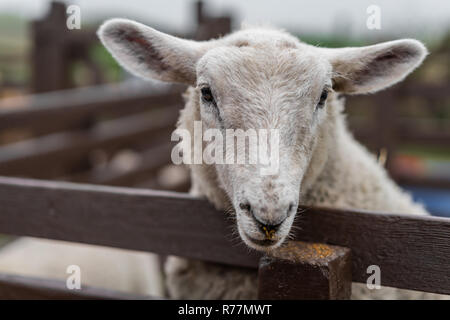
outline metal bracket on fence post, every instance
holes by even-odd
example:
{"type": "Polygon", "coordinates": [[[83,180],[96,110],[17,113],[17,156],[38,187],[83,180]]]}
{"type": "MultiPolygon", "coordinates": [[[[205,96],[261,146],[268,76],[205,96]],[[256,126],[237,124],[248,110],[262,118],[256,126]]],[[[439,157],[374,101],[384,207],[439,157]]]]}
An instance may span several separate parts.
{"type": "Polygon", "coordinates": [[[258,283],[258,299],[265,299],[276,300],[287,299],[318,299],[322,300],[335,299],[349,299],[351,294],[351,254],[350,249],[342,247],[316,243],[310,243],[295,241],[290,241],[284,246],[276,250],[273,254],[267,255],[261,258],[259,266],[258,283]]]}

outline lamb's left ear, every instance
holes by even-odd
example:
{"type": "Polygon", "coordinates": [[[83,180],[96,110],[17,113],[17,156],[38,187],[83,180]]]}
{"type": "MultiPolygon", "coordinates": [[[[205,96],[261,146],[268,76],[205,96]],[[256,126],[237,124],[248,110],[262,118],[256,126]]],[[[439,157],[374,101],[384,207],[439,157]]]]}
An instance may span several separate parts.
{"type": "Polygon", "coordinates": [[[123,67],[132,73],[144,78],[151,78],[164,81],[185,83],[190,85],[195,83],[196,79],[196,71],[195,66],[197,61],[205,51],[205,43],[182,39],[163,33],[144,25],[131,20],[121,19],[112,19],[105,22],[99,29],[97,33],[103,44],[123,67]]]}
{"type": "Polygon", "coordinates": [[[392,41],[370,46],[355,48],[323,49],[324,53],[332,65],[333,71],[333,87],[335,91],[347,93],[368,93],[377,91],[390,86],[402,80],[411,72],[422,63],[428,51],[421,42],[411,39],[405,39],[403,40],[392,41]]]}

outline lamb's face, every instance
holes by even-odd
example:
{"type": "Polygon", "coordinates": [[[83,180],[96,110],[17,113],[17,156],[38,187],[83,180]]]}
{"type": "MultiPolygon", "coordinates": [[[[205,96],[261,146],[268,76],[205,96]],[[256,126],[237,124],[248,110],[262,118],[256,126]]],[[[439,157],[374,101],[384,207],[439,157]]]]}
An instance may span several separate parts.
{"type": "MultiPolygon", "coordinates": [[[[203,129],[219,129],[222,133],[226,152],[233,151],[246,153],[247,157],[244,164],[236,164],[237,156],[232,164],[215,164],[220,182],[232,202],[236,214],[238,230],[242,238],[249,246],[259,249],[270,249],[280,245],[289,233],[297,210],[302,178],[308,166],[315,147],[317,132],[326,120],[326,99],[331,87],[331,64],[308,48],[301,49],[293,46],[226,46],[212,49],[201,58],[197,65],[197,83],[196,87],[203,129]],[[257,133],[266,130],[270,139],[271,134],[278,135],[277,141],[269,139],[259,139],[255,141],[257,149],[264,143],[277,154],[270,153],[270,160],[279,162],[268,164],[272,169],[269,173],[261,169],[265,166],[258,161],[252,165],[248,156],[250,145],[243,149],[232,149],[225,143],[227,129],[239,129],[249,133],[251,128],[257,133]]],[[[233,145],[237,145],[236,138],[233,145]]]]}
{"type": "MultiPolygon", "coordinates": [[[[240,31],[221,39],[204,42],[189,41],[171,36],[130,20],[111,19],[99,29],[99,35],[103,43],[117,60],[129,71],[141,77],[183,83],[196,87],[197,101],[188,104],[188,108],[195,108],[200,115],[204,129],[212,128],[226,136],[226,129],[277,130],[266,132],[270,137],[277,136],[279,140],[265,139],[266,146],[270,151],[270,161],[275,160],[275,170],[263,171],[261,163],[215,164],[220,185],[226,192],[233,203],[237,218],[238,229],[243,240],[251,247],[264,250],[276,247],[286,238],[293,222],[304,180],[312,178],[304,172],[318,162],[318,153],[322,162],[328,151],[322,142],[326,126],[333,123],[326,103],[327,93],[332,90],[349,94],[374,92],[400,81],[420,64],[426,55],[426,49],[419,41],[409,39],[393,41],[365,47],[334,49],[318,48],[301,43],[294,37],[280,31],[256,28],[240,31]]],[[[257,145],[258,149],[263,145],[258,135],[257,145]]],[[[236,150],[238,155],[243,147],[236,150]]]]}

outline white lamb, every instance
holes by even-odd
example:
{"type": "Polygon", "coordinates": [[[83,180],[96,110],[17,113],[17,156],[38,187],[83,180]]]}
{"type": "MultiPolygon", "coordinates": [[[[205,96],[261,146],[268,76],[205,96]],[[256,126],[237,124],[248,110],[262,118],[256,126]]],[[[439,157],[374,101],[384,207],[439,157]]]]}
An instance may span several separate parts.
{"type": "MultiPolygon", "coordinates": [[[[219,209],[231,211],[236,218],[239,235],[249,247],[264,251],[275,250],[288,236],[299,204],[358,209],[421,215],[428,214],[423,207],[417,204],[390,179],[384,169],[368,151],[353,138],[347,128],[343,111],[343,101],[338,94],[363,94],[376,92],[398,82],[420,65],[427,53],[426,48],[418,41],[410,39],[393,41],[360,48],[327,49],[307,45],[285,32],[266,28],[254,28],[244,29],[220,39],[203,42],[190,41],[171,36],[130,20],[113,19],[106,22],[99,30],[99,36],[105,46],[123,67],[140,77],[187,84],[186,103],[177,127],[189,130],[193,134],[194,121],[202,121],[203,129],[217,128],[223,132],[227,129],[278,129],[280,133],[279,148],[279,174],[260,176],[261,165],[238,164],[228,165],[191,165],[192,194],[205,197],[219,209]]],[[[256,298],[256,272],[173,257],[166,262],[167,284],[171,298],[256,298]]],[[[433,295],[394,289],[370,292],[355,284],[353,296],[357,298],[429,298],[433,295]]]]}

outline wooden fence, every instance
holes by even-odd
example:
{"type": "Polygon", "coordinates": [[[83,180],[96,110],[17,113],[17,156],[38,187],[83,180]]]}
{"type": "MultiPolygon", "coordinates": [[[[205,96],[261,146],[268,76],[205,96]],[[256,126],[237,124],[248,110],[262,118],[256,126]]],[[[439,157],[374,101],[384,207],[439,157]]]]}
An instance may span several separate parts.
{"type": "Polygon", "coordinates": [[[0,104],[0,167],[0,175],[17,176],[48,179],[53,179],[100,184],[133,186],[150,179],[154,179],[157,171],[169,163],[171,146],[170,135],[174,128],[182,103],[180,87],[171,87],[164,89],[155,89],[146,85],[130,85],[126,84],[109,85],[93,88],[74,89],[63,92],[55,92],[3,100],[0,104]],[[125,148],[131,149],[139,154],[139,165],[131,170],[118,172],[105,166],[101,167],[91,160],[93,154],[100,152],[105,155],[106,163],[119,151],[125,148]]]}
{"type": "MultiPolygon", "coordinates": [[[[246,268],[259,269],[259,299],[298,299],[303,298],[340,299],[350,297],[350,281],[365,282],[368,276],[366,267],[376,264],[382,269],[382,285],[432,292],[450,294],[450,219],[301,207],[303,218],[298,220],[295,240],[274,256],[261,256],[231,238],[231,223],[222,212],[218,212],[205,200],[195,198],[185,193],[127,188],[144,185],[159,189],[163,188],[156,175],[169,164],[171,147],[170,136],[182,105],[181,94],[183,87],[156,88],[147,85],[123,83],[31,95],[0,101],[0,177],[0,226],[0,233],[70,241],[152,252],[163,255],[175,255],[246,268]],[[107,165],[124,148],[133,150],[139,157],[138,164],[124,171],[107,165]],[[99,164],[94,158],[100,153],[105,160],[99,164]],[[309,281],[292,281],[301,278],[309,281]]],[[[153,299],[92,288],[84,288],[80,291],[68,291],[61,281],[0,274],[0,298],[123,299],[153,299]]],[[[197,9],[200,28],[196,37],[200,39],[209,38],[208,31],[220,32],[230,27],[231,21],[226,17],[206,18],[199,3],[197,9]],[[222,27],[211,28],[219,20],[222,27]]],[[[448,137],[426,133],[425,137],[412,130],[401,130],[402,139],[448,142],[448,137]]],[[[386,132],[383,136],[361,133],[374,141],[378,147],[391,147],[391,130],[377,132],[386,132]]],[[[36,53],[35,60],[43,61],[56,53],[36,53]]],[[[189,181],[184,181],[170,189],[187,191],[189,181]]],[[[49,83],[36,92],[59,89],[49,83]]],[[[62,63],[58,77],[65,74],[66,63],[62,63]]],[[[61,45],[47,50],[61,50],[61,45]]],[[[57,4],[55,11],[61,13],[57,4]]]]}
{"type": "MultiPolygon", "coordinates": [[[[260,275],[260,285],[267,289],[271,286],[276,292],[277,280],[284,281],[284,277],[274,278],[274,274],[292,269],[299,271],[309,270],[313,265],[320,266],[321,279],[316,273],[313,277],[319,283],[324,281],[332,286],[337,283],[346,284],[346,294],[340,297],[325,288],[303,287],[303,295],[286,296],[289,287],[302,286],[302,281],[288,281],[289,286],[281,298],[348,298],[349,281],[366,282],[368,265],[378,265],[382,269],[382,285],[425,291],[450,294],[450,219],[434,217],[418,217],[316,208],[304,208],[303,218],[298,220],[297,225],[301,230],[296,232],[296,240],[329,244],[349,248],[351,252],[351,260],[347,251],[343,252],[332,246],[322,245],[307,247],[301,243],[293,244],[295,250],[284,256],[274,256],[279,261],[289,261],[278,266],[272,262],[272,269],[267,270],[267,260],[274,257],[264,257],[261,263],[259,254],[252,252],[230,238],[231,223],[222,212],[217,212],[206,200],[198,199],[183,193],[88,185],[14,178],[0,178],[0,232],[17,235],[39,237],[153,252],[166,255],[170,254],[236,266],[251,268],[264,267],[260,275]],[[316,252],[319,256],[328,252],[321,260],[313,255],[302,258],[302,252],[316,252]],[[344,258],[344,263],[337,266],[331,262],[344,258]],[[324,267],[330,268],[330,273],[322,273],[324,267]],[[339,274],[337,281],[330,275],[339,274]]],[[[0,287],[7,285],[9,290],[0,290],[0,297],[17,297],[16,290],[29,293],[27,297],[35,297],[30,291],[36,292],[36,297],[68,297],[69,293],[61,290],[62,285],[55,281],[45,282],[41,280],[9,277],[2,275],[0,279],[0,287]],[[41,282],[46,285],[39,291],[41,282]]],[[[291,292],[302,292],[297,288],[291,292]]],[[[118,297],[116,293],[108,297],[118,297]]]]}

